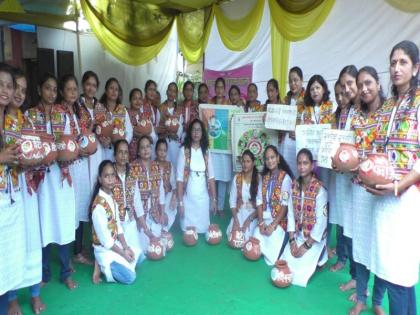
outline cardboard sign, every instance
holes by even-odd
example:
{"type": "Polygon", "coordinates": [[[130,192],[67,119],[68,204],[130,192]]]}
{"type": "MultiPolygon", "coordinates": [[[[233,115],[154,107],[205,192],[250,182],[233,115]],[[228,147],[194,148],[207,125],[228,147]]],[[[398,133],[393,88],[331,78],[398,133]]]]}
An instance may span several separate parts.
{"type": "Polygon", "coordinates": [[[265,127],[268,129],[272,129],[288,131],[294,131],[296,126],[297,110],[297,106],[286,105],[272,104],[267,104],[267,112],[265,122],[265,127]]]}
{"type": "Polygon", "coordinates": [[[320,146],[322,134],[324,130],[332,129],[330,124],[310,124],[308,125],[300,125],[296,126],[296,152],[299,152],[301,149],[306,148],[310,150],[315,160],[318,160],[318,154],[320,146]]]}

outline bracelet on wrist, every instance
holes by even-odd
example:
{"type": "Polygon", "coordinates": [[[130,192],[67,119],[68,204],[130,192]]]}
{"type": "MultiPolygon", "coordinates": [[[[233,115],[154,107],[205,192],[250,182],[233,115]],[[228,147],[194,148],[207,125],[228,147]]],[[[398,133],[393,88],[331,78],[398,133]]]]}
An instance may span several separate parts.
{"type": "Polygon", "coordinates": [[[305,241],[303,244],[304,248],[308,250],[311,249],[312,245],[310,245],[305,241]]]}

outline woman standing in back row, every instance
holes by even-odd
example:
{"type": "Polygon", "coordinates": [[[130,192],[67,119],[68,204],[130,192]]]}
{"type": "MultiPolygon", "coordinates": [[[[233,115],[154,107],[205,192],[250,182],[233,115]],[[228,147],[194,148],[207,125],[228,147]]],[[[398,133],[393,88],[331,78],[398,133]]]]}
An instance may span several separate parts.
{"type": "Polygon", "coordinates": [[[395,171],[395,181],[387,185],[378,185],[374,188],[367,188],[371,192],[379,196],[374,207],[374,216],[372,228],[371,256],[370,269],[375,275],[383,281],[388,292],[391,315],[402,314],[416,314],[415,286],[418,281],[420,254],[418,223],[420,219],[420,213],[418,203],[420,199],[420,134],[419,121],[420,117],[419,60],[419,49],[415,43],[408,41],[403,41],[394,46],[390,55],[390,72],[392,84],[392,95],[384,104],[379,114],[378,133],[374,144],[378,152],[385,152],[395,171]]]}

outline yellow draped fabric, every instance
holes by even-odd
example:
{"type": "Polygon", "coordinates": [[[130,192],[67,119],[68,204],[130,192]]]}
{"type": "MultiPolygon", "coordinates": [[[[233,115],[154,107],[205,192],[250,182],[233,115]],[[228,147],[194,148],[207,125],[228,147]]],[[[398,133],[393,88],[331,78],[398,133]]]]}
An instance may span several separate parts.
{"type": "MultiPolygon", "coordinates": [[[[283,2],[283,0],[268,0],[270,8],[271,15],[277,28],[286,39],[292,41],[297,41],[305,39],[314,33],[323,23],[329,14],[336,0],[325,0],[313,8],[312,10],[308,11],[301,9],[303,13],[296,14],[296,13],[286,11],[283,7],[278,4],[278,1],[283,2]]],[[[319,2],[319,0],[313,0],[311,1],[306,1],[310,7],[319,2]]]]}
{"type": "Polygon", "coordinates": [[[286,40],[277,29],[273,20],[271,17],[271,42],[272,64],[272,69],[273,77],[277,79],[279,82],[280,93],[281,97],[284,97],[286,92],[286,84],[288,80],[289,51],[290,49],[290,41],[286,40]]]}
{"type": "Polygon", "coordinates": [[[247,47],[259,29],[264,8],[265,0],[257,0],[254,8],[244,17],[240,19],[229,19],[224,15],[222,10],[219,6],[215,5],[215,16],[219,34],[225,46],[229,49],[235,51],[242,51],[247,47]]]}
{"type": "Polygon", "coordinates": [[[170,35],[170,30],[167,30],[162,39],[155,44],[146,47],[133,45],[123,40],[109,29],[102,22],[90,9],[88,2],[88,0],[81,0],[81,4],[83,12],[96,36],[103,46],[122,62],[133,65],[137,65],[146,63],[156,56],[165,45],[170,35]]]}
{"type": "Polygon", "coordinates": [[[288,61],[290,41],[298,41],[309,37],[321,26],[328,16],[336,0],[304,0],[300,1],[284,0],[268,0],[270,9],[271,19],[272,61],[272,65],[273,77],[279,80],[280,88],[282,95],[285,93],[288,76],[288,61]]]}
{"type": "Polygon", "coordinates": [[[197,62],[202,56],[207,45],[208,40],[213,22],[214,14],[213,6],[208,8],[199,10],[190,13],[180,14],[177,18],[177,29],[180,49],[187,61],[191,63],[197,62]]]}
{"type": "Polygon", "coordinates": [[[386,0],[387,3],[396,8],[402,11],[410,13],[416,13],[420,12],[420,1],[418,0],[386,0]]]}

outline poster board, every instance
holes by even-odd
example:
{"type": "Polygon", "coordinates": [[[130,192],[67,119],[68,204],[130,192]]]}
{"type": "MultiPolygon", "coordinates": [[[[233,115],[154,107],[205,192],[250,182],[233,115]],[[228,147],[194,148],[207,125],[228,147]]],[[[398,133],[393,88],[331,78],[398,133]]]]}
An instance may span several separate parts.
{"type": "Polygon", "coordinates": [[[331,159],[335,154],[341,143],[348,143],[355,144],[355,135],[354,131],[340,130],[332,129],[330,130],[325,130],[322,132],[320,145],[317,162],[318,166],[325,168],[332,169],[331,163],[331,159]]]}
{"type": "Polygon", "coordinates": [[[318,160],[318,154],[321,141],[321,137],[324,130],[328,130],[332,128],[330,124],[310,124],[306,125],[296,125],[296,152],[299,152],[303,147],[308,149],[312,152],[314,160],[318,160]]]}
{"type": "Polygon", "coordinates": [[[297,106],[293,106],[280,104],[267,104],[267,112],[265,122],[265,126],[267,129],[271,129],[287,131],[294,131],[296,126],[297,110],[297,106]]]}

